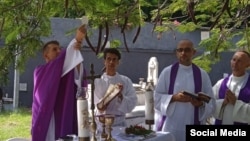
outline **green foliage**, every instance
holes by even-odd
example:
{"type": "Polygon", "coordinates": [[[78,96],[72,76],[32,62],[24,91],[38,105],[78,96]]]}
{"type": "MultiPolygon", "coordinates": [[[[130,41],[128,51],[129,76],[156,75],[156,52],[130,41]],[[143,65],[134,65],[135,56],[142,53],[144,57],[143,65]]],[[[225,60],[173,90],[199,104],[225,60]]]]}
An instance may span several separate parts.
{"type": "Polygon", "coordinates": [[[245,5],[249,2],[247,0],[237,1],[231,1],[199,0],[189,0],[189,4],[187,0],[173,0],[170,2],[168,2],[159,9],[152,10],[151,14],[156,24],[159,28],[155,27],[156,32],[180,31],[178,32],[184,33],[193,31],[198,30],[205,30],[210,32],[210,38],[200,41],[199,48],[205,52],[209,52],[209,54],[198,56],[194,61],[200,66],[204,68],[208,71],[211,65],[215,62],[219,61],[221,52],[229,50],[234,50],[240,47],[246,50],[250,51],[250,45],[249,32],[248,28],[250,24],[249,19],[249,5],[245,5]],[[240,38],[238,42],[234,46],[233,41],[234,37],[240,38]],[[172,24],[177,21],[180,23],[178,25],[172,24]]]}
{"type": "Polygon", "coordinates": [[[182,33],[191,32],[197,29],[197,25],[192,22],[189,22],[184,25],[180,24],[182,25],[177,26],[177,30],[182,33]]]}
{"type": "Polygon", "coordinates": [[[245,29],[245,30],[239,33],[240,34],[244,36],[236,43],[236,45],[239,49],[240,48],[247,50],[249,53],[250,51],[250,36],[249,38],[250,33],[250,29],[248,28],[245,29]]]}
{"type": "Polygon", "coordinates": [[[36,1],[35,3],[31,1],[25,1],[18,0],[14,1],[10,1],[4,0],[6,1],[1,1],[1,6],[4,6],[0,10],[1,15],[0,16],[0,31],[1,35],[0,37],[4,43],[0,48],[0,69],[1,67],[0,75],[1,79],[0,80],[0,84],[5,84],[8,80],[7,76],[8,72],[6,71],[10,67],[17,68],[23,72],[25,64],[29,58],[34,56],[41,45],[40,37],[47,36],[50,34],[50,21],[46,12],[43,8],[43,1],[36,1]],[[15,61],[17,57],[17,62],[15,61]],[[4,67],[6,69],[3,71],[4,67]]]}
{"type": "Polygon", "coordinates": [[[194,58],[193,61],[193,63],[204,69],[206,72],[210,72],[211,71],[211,67],[210,66],[214,64],[219,60],[217,59],[213,59],[213,61],[211,61],[211,57],[208,55],[203,54],[199,56],[194,58]]]}
{"type": "MultiPolygon", "coordinates": [[[[8,77],[8,69],[13,67],[22,71],[28,59],[34,56],[41,45],[41,37],[46,37],[51,34],[50,17],[78,18],[83,16],[87,16],[89,20],[89,26],[93,29],[105,29],[113,27],[118,27],[125,33],[126,31],[140,26],[144,26],[145,21],[153,23],[157,27],[152,30],[159,33],[166,32],[179,32],[183,33],[205,29],[210,32],[210,38],[200,42],[199,47],[206,52],[210,52],[209,57],[200,56],[206,59],[219,59],[221,52],[228,50],[234,50],[238,48],[243,48],[250,51],[249,26],[250,22],[249,17],[250,13],[249,9],[248,0],[235,1],[203,0],[189,0],[189,4],[187,0],[173,0],[169,1],[163,0],[79,0],[41,0],[33,1],[29,0],[25,1],[21,0],[1,0],[0,5],[0,37],[1,41],[0,48],[0,84],[6,84],[8,77]],[[235,45],[231,44],[234,37],[240,37],[239,41],[235,45]]],[[[199,58],[198,60],[203,60],[204,62],[199,65],[211,65],[212,63],[199,58]]],[[[122,45],[114,42],[116,47],[122,45]]],[[[103,46],[101,42],[98,47],[103,46]]],[[[95,52],[97,55],[102,52],[95,52]]],[[[99,39],[100,42],[104,39],[99,39]]],[[[109,39],[111,41],[115,39],[109,39]]]]}
{"type": "MultiPolygon", "coordinates": [[[[110,42],[110,48],[117,48],[118,50],[119,46],[120,48],[121,42],[122,41],[115,39],[111,41],[110,42]]],[[[104,54],[102,53],[104,52],[99,52],[101,53],[98,53],[97,57],[100,58],[102,58],[104,54]]]]}
{"type": "Polygon", "coordinates": [[[116,48],[120,47],[121,43],[121,41],[119,40],[112,40],[110,43],[110,47],[112,48],[116,48]]]}

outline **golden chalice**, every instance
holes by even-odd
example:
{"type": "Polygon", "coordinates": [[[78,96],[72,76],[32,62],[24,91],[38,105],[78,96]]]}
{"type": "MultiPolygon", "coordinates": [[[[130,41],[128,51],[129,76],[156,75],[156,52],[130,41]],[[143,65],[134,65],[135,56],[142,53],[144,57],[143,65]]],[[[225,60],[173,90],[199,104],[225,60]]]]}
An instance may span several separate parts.
{"type": "Polygon", "coordinates": [[[99,120],[102,124],[102,129],[103,129],[101,134],[101,138],[105,138],[106,139],[107,138],[107,134],[105,130],[105,126],[106,128],[105,123],[105,117],[106,116],[103,115],[99,116],[99,120]]]}
{"type": "Polygon", "coordinates": [[[112,126],[114,122],[115,118],[113,115],[106,115],[105,118],[105,124],[107,128],[108,134],[106,140],[107,141],[116,141],[116,140],[112,138],[112,132],[111,134],[112,128],[112,126]]]}

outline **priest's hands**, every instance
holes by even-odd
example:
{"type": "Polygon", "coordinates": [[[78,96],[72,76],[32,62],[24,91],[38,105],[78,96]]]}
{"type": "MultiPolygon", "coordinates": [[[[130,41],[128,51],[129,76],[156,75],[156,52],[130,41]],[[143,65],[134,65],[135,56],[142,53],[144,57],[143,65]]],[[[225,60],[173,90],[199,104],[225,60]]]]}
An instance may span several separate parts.
{"type": "Polygon", "coordinates": [[[77,41],[75,45],[75,49],[79,50],[81,48],[82,42],[85,37],[87,33],[86,25],[82,25],[77,29],[76,34],[76,38],[75,36],[76,41],[77,41]]]}
{"type": "Polygon", "coordinates": [[[235,95],[231,90],[227,89],[226,92],[225,97],[223,103],[223,105],[226,105],[230,103],[230,104],[234,105],[235,104],[237,99],[235,95]]]}
{"type": "Polygon", "coordinates": [[[171,101],[172,102],[176,101],[181,102],[190,102],[193,106],[198,107],[202,106],[205,104],[203,102],[195,98],[192,98],[192,97],[182,93],[184,92],[182,91],[178,93],[173,95],[171,101]]]}
{"type": "Polygon", "coordinates": [[[102,109],[99,109],[97,108],[100,113],[103,114],[107,108],[106,104],[105,107],[104,105],[102,109]]]}
{"type": "Polygon", "coordinates": [[[204,106],[204,102],[196,99],[194,98],[192,99],[190,100],[192,101],[190,101],[193,106],[198,107],[204,106]]]}
{"type": "Polygon", "coordinates": [[[82,41],[85,37],[87,33],[86,25],[82,25],[77,29],[76,36],[77,37],[75,37],[77,41],[78,42],[82,42],[82,41]]]}
{"type": "Polygon", "coordinates": [[[179,102],[190,102],[192,98],[189,96],[182,93],[184,92],[180,92],[178,93],[173,95],[171,101],[172,102],[178,101],[179,102]]]}
{"type": "Polygon", "coordinates": [[[122,92],[123,88],[123,85],[120,83],[116,85],[120,86],[119,87],[120,91],[118,95],[119,100],[122,101],[123,100],[123,96],[121,92],[122,92]]]}

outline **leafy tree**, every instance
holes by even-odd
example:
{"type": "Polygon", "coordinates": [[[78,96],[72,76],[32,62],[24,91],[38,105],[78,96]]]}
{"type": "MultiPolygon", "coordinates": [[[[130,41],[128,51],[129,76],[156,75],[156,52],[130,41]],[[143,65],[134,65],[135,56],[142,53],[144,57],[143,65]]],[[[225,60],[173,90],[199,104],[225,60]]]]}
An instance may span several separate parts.
{"type": "Polygon", "coordinates": [[[250,9],[250,5],[249,0],[168,0],[164,0],[157,9],[151,11],[153,16],[152,18],[156,25],[155,31],[160,34],[163,32],[172,32],[173,34],[177,31],[182,33],[189,32],[196,30],[204,30],[210,32],[210,38],[200,41],[199,47],[206,51],[202,55],[194,59],[195,63],[203,67],[205,70],[210,71],[211,64],[215,63],[220,60],[220,53],[224,51],[230,50],[234,50],[240,48],[245,50],[250,51],[249,22],[250,9]],[[234,39],[239,38],[235,45],[234,43],[234,39]]]}
{"type": "Polygon", "coordinates": [[[0,83],[6,83],[7,81],[8,68],[12,66],[19,68],[23,70],[26,62],[30,57],[34,56],[41,45],[40,37],[44,36],[48,36],[50,32],[50,20],[48,15],[47,17],[47,12],[44,8],[46,3],[45,4],[44,0],[40,1],[26,0],[27,1],[19,0],[12,1],[6,0],[2,0],[0,3],[0,36],[2,44],[0,50],[0,83]]]}
{"type": "MultiPolygon", "coordinates": [[[[78,18],[83,16],[87,16],[89,20],[89,25],[91,28],[86,39],[90,47],[97,56],[103,50],[108,40],[109,34],[109,28],[115,26],[120,28],[124,38],[124,43],[126,44],[126,30],[128,26],[131,28],[138,27],[138,33],[134,40],[134,42],[139,34],[139,31],[144,22],[144,17],[146,16],[141,9],[141,6],[146,6],[147,2],[140,0],[108,0],[110,1],[102,0],[63,0],[65,1],[57,0],[25,0],[27,1],[19,0],[12,1],[6,0],[2,0],[0,3],[0,12],[2,13],[0,16],[0,37],[3,43],[1,46],[0,57],[0,74],[1,78],[0,83],[6,83],[8,79],[7,78],[8,68],[13,66],[23,71],[25,64],[29,58],[36,54],[42,44],[41,37],[45,37],[51,34],[50,23],[50,17],[55,17],[78,18]],[[98,29],[99,33],[98,44],[94,46],[89,38],[91,35],[91,29],[98,29]],[[104,34],[106,35],[105,42],[101,43],[104,34]]],[[[119,45],[115,39],[110,45],[119,45]]],[[[129,52],[128,46],[126,46],[126,47],[129,52]]]]}
{"type": "MultiPolygon", "coordinates": [[[[0,79],[0,83],[7,83],[7,74],[10,66],[16,67],[22,71],[28,59],[36,54],[42,44],[41,37],[49,36],[51,32],[50,21],[50,17],[78,18],[84,16],[88,16],[90,27],[86,40],[94,53],[98,55],[102,52],[103,48],[109,39],[109,29],[112,27],[119,27],[123,36],[123,42],[128,52],[129,50],[126,44],[126,29],[137,28],[137,33],[131,42],[136,42],[137,37],[140,36],[140,30],[144,25],[145,21],[155,23],[154,32],[158,32],[160,38],[162,32],[170,32],[174,34],[176,32],[188,32],[196,30],[206,30],[210,32],[210,38],[201,41],[199,45],[206,52],[210,52],[195,58],[196,63],[203,66],[208,72],[212,61],[218,61],[220,56],[220,52],[237,48],[243,48],[249,51],[249,21],[250,9],[249,0],[63,0],[65,1],[57,0],[1,0],[0,5],[0,79]],[[92,29],[98,29],[99,35],[97,44],[93,44],[91,40],[91,35],[92,29]],[[235,46],[233,42],[234,37],[240,37],[235,46]],[[106,34],[106,38],[102,37],[106,34]],[[101,42],[103,40],[106,42],[101,42]]],[[[111,44],[115,46],[120,46],[117,40],[113,40],[111,44]]]]}

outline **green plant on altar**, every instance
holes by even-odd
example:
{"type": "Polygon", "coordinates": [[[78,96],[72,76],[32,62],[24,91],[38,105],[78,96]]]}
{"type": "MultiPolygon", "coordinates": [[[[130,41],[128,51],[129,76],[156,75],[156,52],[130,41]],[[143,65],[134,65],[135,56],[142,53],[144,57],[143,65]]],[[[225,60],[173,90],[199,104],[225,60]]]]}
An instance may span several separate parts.
{"type": "Polygon", "coordinates": [[[146,136],[153,132],[152,130],[149,130],[144,127],[140,125],[130,125],[129,127],[125,128],[125,133],[128,134],[141,135],[146,136]]]}

